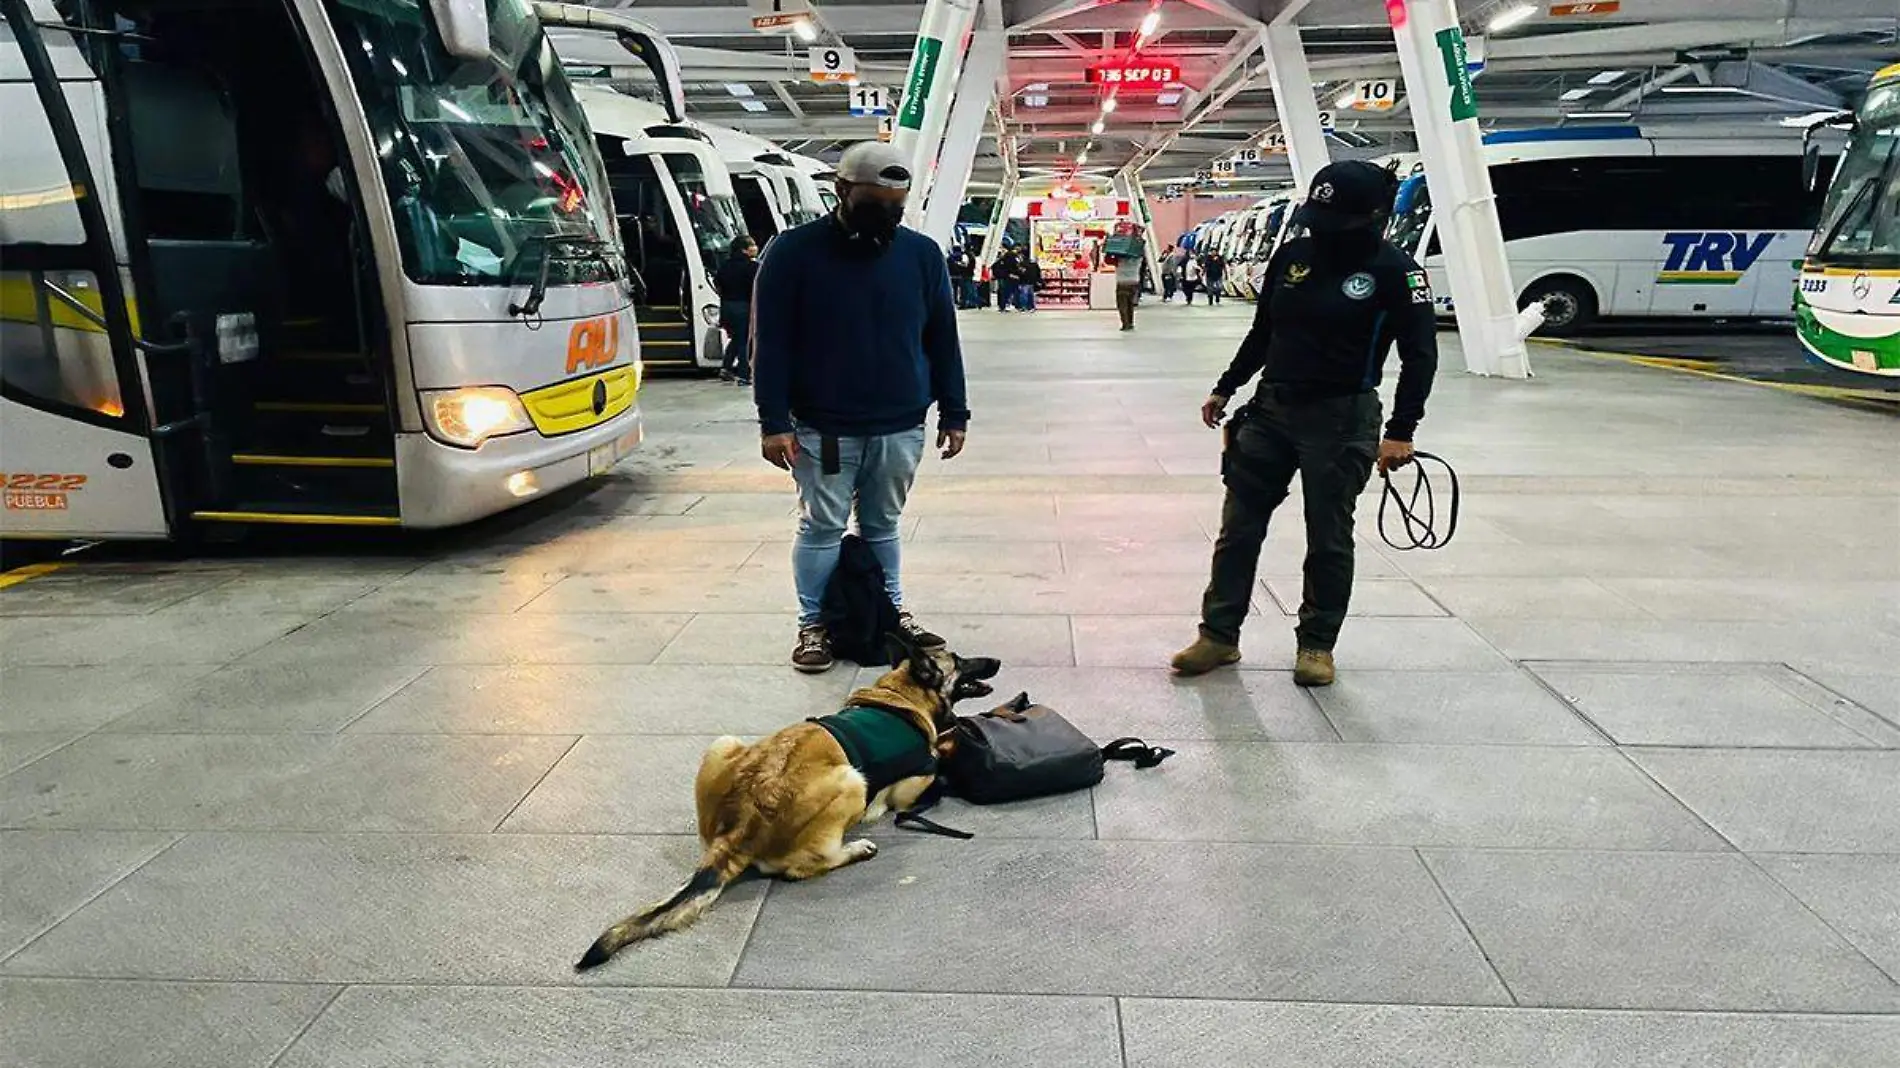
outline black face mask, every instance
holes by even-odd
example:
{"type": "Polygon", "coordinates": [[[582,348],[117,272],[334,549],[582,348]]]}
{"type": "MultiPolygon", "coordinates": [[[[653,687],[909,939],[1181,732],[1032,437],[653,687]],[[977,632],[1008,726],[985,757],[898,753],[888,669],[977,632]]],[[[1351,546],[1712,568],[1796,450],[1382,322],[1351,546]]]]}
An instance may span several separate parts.
{"type": "Polygon", "coordinates": [[[883,246],[891,243],[904,217],[904,207],[901,203],[895,204],[867,198],[847,200],[842,208],[842,223],[851,236],[883,246]]]}

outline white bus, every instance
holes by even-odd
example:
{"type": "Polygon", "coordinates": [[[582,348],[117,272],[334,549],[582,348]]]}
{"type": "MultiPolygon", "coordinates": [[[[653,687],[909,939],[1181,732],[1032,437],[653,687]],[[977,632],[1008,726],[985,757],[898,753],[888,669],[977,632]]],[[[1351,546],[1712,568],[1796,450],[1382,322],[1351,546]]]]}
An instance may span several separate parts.
{"type": "Polygon", "coordinates": [[[583,87],[576,91],[597,137],[611,189],[622,242],[634,273],[641,356],[646,366],[715,369],[722,365],[723,341],[719,323],[719,297],[712,281],[745,227],[731,177],[705,131],[695,124],[670,122],[660,107],[611,90],[583,87]]]}
{"type": "Polygon", "coordinates": [[[1829,366],[1888,376],[1900,376],[1900,63],[1877,72],[1853,124],[1850,144],[1836,172],[1822,217],[1803,266],[1796,309],[1797,333],[1807,352],[1829,366]]]}
{"type": "Polygon", "coordinates": [[[829,211],[811,171],[777,145],[760,137],[728,128],[705,127],[709,136],[730,170],[749,233],[762,244],[786,229],[814,220],[829,211]]]}
{"type": "MultiPolygon", "coordinates": [[[[212,523],[438,527],[466,522],[605,471],[640,440],[640,367],[628,279],[596,143],[543,30],[562,10],[519,1],[285,0],[270,3],[0,0],[0,115],[0,452],[5,464],[0,536],[166,539],[212,523]]],[[[679,100],[682,88],[664,40],[623,18],[622,32],[679,100]]]]}
{"type": "MultiPolygon", "coordinates": [[[[1801,149],[1798,139],[1651,139],[1632,126],[1497,132],[1484,138],[1497,209],[1520,306],[1542,301],[1549,333],[1570,334],[1599,318],[1620,316],[1753,318],[1789,316],[1797,264],[1820,212],[1820,196],[1800,193],[1801,149]]],[[[1452,315],[1450,288],[1425,176],[1415,173],[1402,181],[1389,236],[1428,270],[1442,316],[1452,315]]]]}

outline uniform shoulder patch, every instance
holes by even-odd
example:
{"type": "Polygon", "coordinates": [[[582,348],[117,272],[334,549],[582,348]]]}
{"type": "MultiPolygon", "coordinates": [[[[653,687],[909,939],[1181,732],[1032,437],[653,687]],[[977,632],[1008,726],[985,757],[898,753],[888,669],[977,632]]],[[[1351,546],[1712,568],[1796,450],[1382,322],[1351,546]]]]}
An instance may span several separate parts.
{"type": "Polygon", "coordinates": [[[1435,302],[1427,274],[1422,270],[1413,270],[1406,273],[1405,279],[1412,303],[1429,305],[1435,302]]]}

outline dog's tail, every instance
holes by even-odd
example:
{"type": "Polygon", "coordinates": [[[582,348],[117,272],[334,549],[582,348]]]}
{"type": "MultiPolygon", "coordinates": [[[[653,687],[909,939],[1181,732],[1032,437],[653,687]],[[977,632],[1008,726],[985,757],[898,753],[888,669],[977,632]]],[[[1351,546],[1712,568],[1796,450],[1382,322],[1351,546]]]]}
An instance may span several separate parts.
{"type": "Polygon", "coordinates": [[[696,921],[714,904],[721,894],[750,864],[728,840],[716,842],[705,851],[699,866],[685,884],[668,899],[631,916],[612,926],[597,939],[575,966],[577,971],[589,970],[608,961],[614,953],[629,944],[683,929],[696,921]]]}

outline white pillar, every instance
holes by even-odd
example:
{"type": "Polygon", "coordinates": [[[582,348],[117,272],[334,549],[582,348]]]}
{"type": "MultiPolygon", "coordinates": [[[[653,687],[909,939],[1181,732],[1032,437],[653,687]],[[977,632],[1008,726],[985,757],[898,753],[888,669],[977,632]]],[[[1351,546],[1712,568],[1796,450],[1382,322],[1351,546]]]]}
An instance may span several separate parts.
{"type": "MultiPolygon", "coordinates": [[[[978,0],[927,0],[905,83],[901,90],[892,145],[911,160],[914,194],[926,192],[942,141],[966,38],[974,21],[978,0]]],[[[923,206],[919,195],[913,195],[907,214],[909,225],[921,226],[923,206]]]]}
{"type": "Polygon", "coordinates": [[[1405,0],[1403,6],[1391,8],[1398,54],[1446,260],[1461,343],[1469,372],[1520,379],[1530,377],[1527,353],[1477,119],[1477,107],[1463,63],[1463,41],[1452,0],[1405,0]]]}
{"type": "Polygon", "coordinates": [[[1263,50],[1267,58],[1269,81],[1282,130],[1286,138],[1289,160],[1297,187],[1302,193],[1309,188],[1315,174],[1330,161],[1329,148],[1313,89],[1313,83],[1299,27],[1288,24],[1275,24],[1261,30],[1263,50]]]}
{"type": "Polygon", "coordinates": [[[989,115],[994,86],[1003,69],[1007,47],[1007,33],[1001,28],[978,30],[973,37],[949,114],[942,150],[934,177],[927,171],[916,173],[927,181],[921,194],[913,187],[912,204],[923,203],[923,231],[947,250],[953,242],[954,230],[989,115]]]}
{"type": "Polygon", "coordinates": [[[1006,173],[999,192],[997,203],[992,215],[992,223],[983,243],[978,260],[979,270],[991,264],[998,254],[1006,230],[1011,220],[1013,202],[1017,195],[1020,183],[1018,173],[1011,167],[1006,173]]]}

